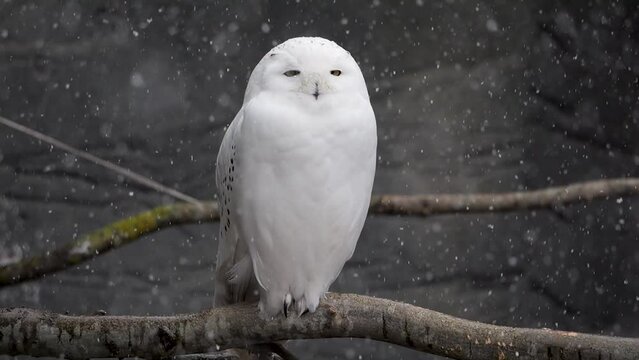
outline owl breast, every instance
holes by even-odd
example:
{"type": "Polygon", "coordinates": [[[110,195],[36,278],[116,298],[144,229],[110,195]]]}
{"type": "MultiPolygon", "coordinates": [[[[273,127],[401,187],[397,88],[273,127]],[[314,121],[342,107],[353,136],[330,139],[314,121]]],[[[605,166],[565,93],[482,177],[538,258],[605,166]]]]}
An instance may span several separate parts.
{"type": "Polygon", "coordinates": [[[258,96],[245,106],[239,145],[237,217],[240,223],[240,236],[248,245],[256,278],[261,286],[260,304],[267,313],[276,313],[282,309],[282,299],[289,295],[298,303],[314,312],[321,296],[335,279],[353,252],[367,213],[375,169],[376,130],[374,114],[367,99],[355,94],[351,96],[337,96],[325,95],[321,101],[300,101],[297,94],[268,94],[268,96],[258,96]]]}

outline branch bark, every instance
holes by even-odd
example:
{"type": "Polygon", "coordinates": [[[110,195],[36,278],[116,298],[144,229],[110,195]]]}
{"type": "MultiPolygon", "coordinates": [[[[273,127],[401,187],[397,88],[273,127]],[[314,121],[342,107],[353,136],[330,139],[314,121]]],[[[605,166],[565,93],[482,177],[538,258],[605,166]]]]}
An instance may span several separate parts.
{"type": "MultiPolygon", "coordinates": [[[[629,195],[639,195],[639,178],[621,178],[575,183],[570,185],[554,187],[531,191],[500,193],[402,195],[380,195],[372,197],[369,213],[373,215],[395,215],[426,216],[455,213],[501,212],[551,208],[568,204],[629,195]]],[[[204,202],[199,204],[181,203],[158,207],[106,226],[93,232],[78,238],[55,250],[0,267],[0,287],[18,283],[40,277],[75,265],[111,250],[134,241],[143,236],[168,227],[177,225],[210,222],[219,220],[218,206],[216,202],[204,202]]]]}
{"type": "Polygon", "coordinates": [[[208,352],[230,347],[242,347],[253,344],[291,339],[312,339],[345,337],[373,339],[455,359],[548,359],[552,358],[597,359],[639,359],[639,339],[621,338],[542,329],[516,328],[492,325],[457,318],[430,310],[388,300],[356,295],[329,293],[315,313],[286,319],[281,316],[270,320],[260,319],[256,304],[241,304],[210,310],[195,314],[159,317],[99,316],[68,316],[27,309],[0,309],[0,354],[63,357],[72,360],[111,357],[138,357],[157,359],[188,353],[208,352]]]}

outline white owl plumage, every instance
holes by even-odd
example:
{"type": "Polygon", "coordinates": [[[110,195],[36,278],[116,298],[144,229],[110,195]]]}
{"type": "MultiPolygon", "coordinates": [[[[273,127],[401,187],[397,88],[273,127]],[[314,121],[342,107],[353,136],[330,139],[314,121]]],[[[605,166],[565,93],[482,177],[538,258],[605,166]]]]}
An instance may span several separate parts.
{"type": "Polygon", "coordinates": [[[216,271],[215,305],[258,300],[262,313],[273,317],[282,311],[286,316],[292,306],[298,314],[315,311],[322,297],[353,253],[367,214],[375,171],[377,135],[375,119],[362,73],[350,54],[334,42],[318,37],[301,37],[288,40],[269,51],[257,65],[250,76],[242,107],[226,131],[217,158],[216,179],[219,195],[221,219],[216,271]]]}

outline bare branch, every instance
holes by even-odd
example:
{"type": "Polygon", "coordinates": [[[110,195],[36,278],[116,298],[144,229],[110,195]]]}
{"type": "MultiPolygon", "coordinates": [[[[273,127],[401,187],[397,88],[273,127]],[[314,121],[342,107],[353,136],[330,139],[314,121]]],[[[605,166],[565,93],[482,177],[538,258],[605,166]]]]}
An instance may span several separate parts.
{"type": "Polygon", "coordinates": [[[105,168],[122,176],[132,180],[146,187],[168,195],[180,200],[188,202],[198,206],[200,201],[190,196],[163,185],[156,181],[113,163],[109,161],[105,160],[85,151],[73,147],[52,137],[25,126],[17,123],[9,119],[0,116],[0,124],[4,125],[44,142],[61,149],[78,157],[87,160],[105,168]]]}
{"type": "Polygon", "coordinates": [[[386,195],[376,196],[372,199],[370,213],[375,214],[386,214],[423,216],[456,213],[500,212],[539,209],[550,209],[569,204],[629,195],[639,195],[639,178],[619,178],[594,181],[581,182],[563,186],[550,187],[541,190],[500,193],[453,194],[403,195],[386,195]]]}
{"type": "Polygon", "coordinates": [[[0,309],[0,354],[63,357],[71,360],[93,358],[118,357],[140,357],[152,359],[165,358],[180,354],[207,352],[229,347],[243,347],[251,344],[293,339],[310,339],[348,337],[373,339],[455,359],[546,359],[550,358],[601,359],[639,359],[639,339],[609,337],[543,329],[516,328],[492,325],[457,318],[419,307],[383,299],[347,294],[328,294],[316,313],[287,319],[280,316],[271,320],[260,319],[255,304],[240,304],[211,310],[195,314],[159,317],[97,316],[67,316],[26,309],[0,309]]]}
{"type": "MultiPolygon", "coordinates": [[[[473,213],[553,208],[573,203],[624,196],[639,195],[639,178],[621,178],[577,183],[562,187],[554,187],[532,191],[501,193],[412,195],[383,195],[373,196],[369,213],[375,215],[401,215],[424,216],[454,213],[473,213]]],[[[203,202],[198,204],[182,203],[158,207],[106,226],[91,233],[78,238],[55,250],[0,267],[0,287],[34,279],[75,265],[111,250],[134,241],[143,236],[168,227],[177,225],[210,222],[219,220],[218,206],[216,202],[203,202]]]]}

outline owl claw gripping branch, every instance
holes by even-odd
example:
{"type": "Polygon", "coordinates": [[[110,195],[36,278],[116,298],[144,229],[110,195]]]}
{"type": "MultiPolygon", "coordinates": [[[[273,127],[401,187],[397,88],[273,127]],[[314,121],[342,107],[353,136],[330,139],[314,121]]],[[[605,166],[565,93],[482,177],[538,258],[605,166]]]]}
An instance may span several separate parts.
{"type": "Polygon", "coordinates": [[[221,305],[243,301],[258,301],[261,312],[269,318],[282,312],[286,317],[293,310],[300,315],[315,311],[322,297],[339,274],[344,264],[352,255],[364,223],[370,199],[376,163],[376,123],[365,82],[358,65],[349,53],[334,42],[321,38],[293,38],[275,47],[262,58],[250,76],[242,107],[228,128],[221,145],[217,160],[216,179],[221,207],[221,224],[216,271],[215,305],[221,305]]]}

